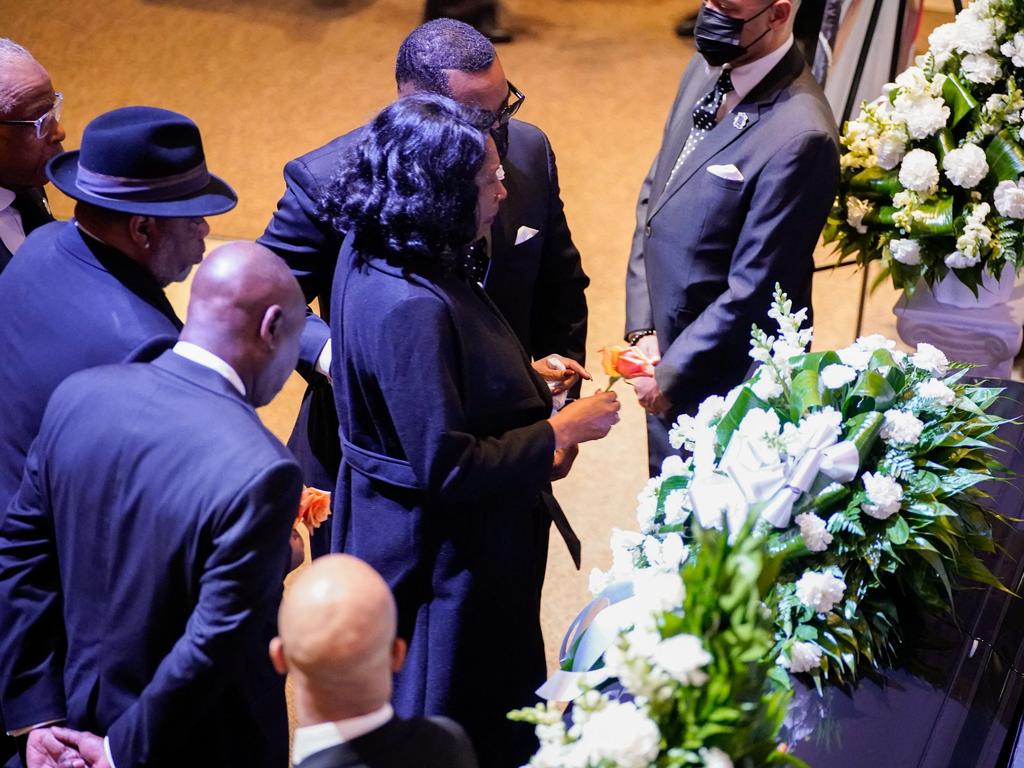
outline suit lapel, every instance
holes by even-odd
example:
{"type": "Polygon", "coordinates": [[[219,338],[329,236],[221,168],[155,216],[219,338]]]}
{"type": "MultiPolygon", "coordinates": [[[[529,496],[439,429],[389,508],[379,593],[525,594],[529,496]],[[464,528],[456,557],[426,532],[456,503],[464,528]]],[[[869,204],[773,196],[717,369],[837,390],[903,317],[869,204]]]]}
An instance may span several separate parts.
{"type": "Polygon", "coordinates": [[[704,77],[696,76],[691,77],[681,93],[677,108],[672,117],[672,121],[666,133],[665,146],[660,154],[653,189],[655,206],[664,194],[669,177],[692,129],[693,111],[698,100],[713,88],[718,76],[717,72],[709,72],[704,77]]]}

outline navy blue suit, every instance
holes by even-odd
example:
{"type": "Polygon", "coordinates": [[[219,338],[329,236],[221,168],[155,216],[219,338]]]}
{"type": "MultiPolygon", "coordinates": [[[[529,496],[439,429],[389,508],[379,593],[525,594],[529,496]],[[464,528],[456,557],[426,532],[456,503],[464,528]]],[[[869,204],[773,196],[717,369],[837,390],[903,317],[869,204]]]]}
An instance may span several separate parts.
{"type": "Polygon", "coordinates": [[[264,428],[253,409],[221,375],[168,351],[154,362],[100,367],[74,374],[55,391],[27,461],[23,484],[0,520],[0,607],[5,623],[0,639],[0,701],[10,729],[65,717],[71,727],[108,735],[116,766],[287,766],[288,735],[283,680],[275,674],[267,654],[289,556],[288,543],[301,489],[301,473],[287,450],[264,428]]]}
{"type": "MultiPolygon", "coordinates": [[[[393,703],[399,716],[446,715],[461,723],[472,739],[482,766],[519,766],[526,762],[536,745],[531,727],[505,719],[508,710],[536,702],[533,692],[546,676],[539,612],[550,522],[545,496],[553,460],[554,434],[548,422],[552,397],[508,324],[479,286],[454,275],[427,279],[373,258],[363,265],[337,269],[331,319],[334,354],[332,371],[343,440],[343,461],[334,498],[334,548],[364,559],[381,573],[393,590],[399,609],[399,632],[410,642],[406,665],[396,677],[393,703]]],[[[350,264],[347,241],[340,264],[350,264]]]]}
{"type": "MultiPolygon", "coordinates": [[[[503,162],[508,195],[491,230],[491,266],[484,286],[530,355],[537,356],[558,353],[584,363],[587,322],[587,307],[584,292],[589,283],[572,240],[563,210],[554,155],[544,132],[530,124],[515,120],[509,123],[509,151],[503,162]],[[530,238],[522,227],[538,231],[530,238]]],[[[316,207],[321,188],[328,183],[348,151],[356,146],[366,131],[361,127],[285,165],[286,191],[259,242],[275,251],[289,264],[308,300],[318,299],[321,318],[330,317],[332,279],[343,237],[317,217],[316,207]]],[[[310,383],[289,445],[297,455],[308,484],[330,490],[338,470],[337,424],[330,382],[311,370],[330,332],[322,319],[311,314],[304,335],[300,370],[310,383]]]]}
{"type": "Polygon", "coordinates": [[[464,732],[454,722],[437,719],[416,718],[405,720],[395,717],[375,730],[344,743],[313,753],[294,768],[418,768],[477,768],[472,748],[464,732]]]}
{"type": "Polygon", "coordinates": [[[0,507],[5,507],[19,486],[28,449],[36,435],[48,399],[59,383],[72,373],[90,367],[118,362],[155,337],[177,335],[181,325],[164,293],[147,270],[116,251],[81,233],[72,222],[52,223],[33,231],[0,277],[0,390],[0,507]]]}

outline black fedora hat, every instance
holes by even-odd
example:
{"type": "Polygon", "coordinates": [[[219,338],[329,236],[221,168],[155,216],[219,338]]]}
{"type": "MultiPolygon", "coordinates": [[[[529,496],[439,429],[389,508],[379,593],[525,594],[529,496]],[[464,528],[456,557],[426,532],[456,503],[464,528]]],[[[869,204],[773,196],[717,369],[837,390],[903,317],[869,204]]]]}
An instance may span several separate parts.
{"type": "Polygon", "coordinates": [[[133,106],[113,110],[96,117],[85,127],[80,150],[65,152],[52,158],[46,166],[47,175],[57,188],[73,199],[118,212],[165,217],[197,217],[225,213],[237,204],[237,195],[227,183],[207,171],[199,128],[185,115],[155,107],[133,106]]]}

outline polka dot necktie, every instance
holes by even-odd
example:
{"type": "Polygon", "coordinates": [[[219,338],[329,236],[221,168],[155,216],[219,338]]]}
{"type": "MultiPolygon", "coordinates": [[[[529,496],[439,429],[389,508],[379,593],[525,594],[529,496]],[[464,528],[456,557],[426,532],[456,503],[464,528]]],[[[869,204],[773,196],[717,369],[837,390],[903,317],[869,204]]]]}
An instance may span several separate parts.
{"type": "Polygon", "coordinates": [[[675,174],[682,166],[687,158],[717,123],[717,114],[727,94],[733,91],[730,70],[724,69],[712,90],[703,96],[697,103],[693,112],[693,127],[668,179],[667,185],[675,174]]]}

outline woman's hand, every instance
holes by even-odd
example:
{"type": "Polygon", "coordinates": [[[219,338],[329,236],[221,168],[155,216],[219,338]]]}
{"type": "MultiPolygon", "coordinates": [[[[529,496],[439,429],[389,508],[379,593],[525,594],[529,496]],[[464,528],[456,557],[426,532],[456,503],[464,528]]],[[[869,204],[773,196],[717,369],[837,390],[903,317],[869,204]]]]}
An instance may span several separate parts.
{"type": "Polygon", "coordinates": [[[568,475],[579,452],[579,445],[570,445],[563,449],[556,449],[554,453],[554,460],[550,479],[554,481],[562,479],[568,475]]]}
{"type": "Polygon", "coordinates": [[[549,422],[554,430],[557,450],[564,450],[573,445],[603,438],[619,419],[620,404],[615,393],[606,391],[574,401],[550,417],[549,422]]]}
{"type": "Polygon", "coordinates": [[[532,363],[533,368],[552,386],[552,394],[557,395],[569,390],[581,379],[592,380],[591,376],[582,365],[571,359],[563,356],[553,354],[532,363]]]}

